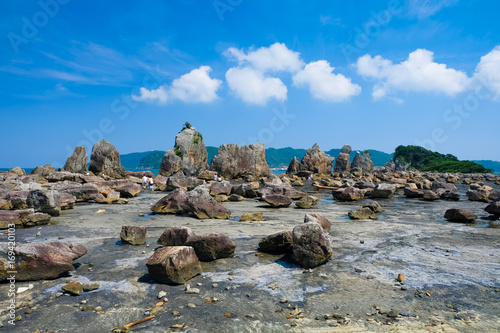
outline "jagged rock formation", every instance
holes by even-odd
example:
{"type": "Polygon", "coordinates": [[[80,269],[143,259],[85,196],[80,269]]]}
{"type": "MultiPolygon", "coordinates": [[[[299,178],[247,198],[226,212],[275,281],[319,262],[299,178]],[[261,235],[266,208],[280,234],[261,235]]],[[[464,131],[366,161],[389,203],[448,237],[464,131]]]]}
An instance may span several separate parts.
{"type": "Polygon", "coordinates": [[[125,176],[125,169],[121,167],[120,158],[119,154],[114,145],[104,139],[100,140],[102,141],[96,143],[93,147],[90,160],[90,165],[89,170],[97,175],[105,175],[110,176],[116,178],[120,178],[125,176]]]}
{"type": "Polygon", "coordinates": [[[226,179],[249,177],[257,178],[269,176],[271,173],[265,158],[265,148],[263,143],[259,143],[249,145],[241,146],[234,144],[225,144],[220,146],[217,153],[213,159],[209,170],[216,171],[220,177],[221,176],[226,179]]]}
{"type": "Polygon", "coordinates": [[[334,170],[332,171],[340,173],[349,172],[350,172],[351,168],[350,158],[350,154],[352,150],[351,146],[347,145],[344,145],[335,162],[334,170]]]}
{"type": "Polygon", "coordinates": [[[88,157],[85,147],[79,146],[75,148],[75,149],[72,155],[67,160],[62,170],[74,173],[85,173],[87,170],[88,157]]]}
{"type": "Polygon", "coordinates": [[[374,166],[373,162],[371,161],[371,157],[370,153],[366,151],[361,154],[357,151],[355,156],[351,165],[351,172],[371,173],[373,172],[374,166]]]}
{"type": "Polygon", "coordinates": [[[187,122],[182,131],[176,136],[174,149],[166,152],[163,158],[160,168],[159,175],[167,177],[174,175],[175,176],[197,176],[200,172],[208,169],[207,158],[208,160],[208,154],[204,144],[202,135],[193,127],[187,122]]]}
{"type": "Polygon", "coordinates": [[[303,172],[306,173],[312,173],[323,174],[323,175],[332,173],[332,170],[334,158],[322,151],[318,145],[314,144],[310,149],[308,149],[305,155],[299,163],[295,156],[292,160],[287,170],[287,174],[295,174],[303,172]]]}

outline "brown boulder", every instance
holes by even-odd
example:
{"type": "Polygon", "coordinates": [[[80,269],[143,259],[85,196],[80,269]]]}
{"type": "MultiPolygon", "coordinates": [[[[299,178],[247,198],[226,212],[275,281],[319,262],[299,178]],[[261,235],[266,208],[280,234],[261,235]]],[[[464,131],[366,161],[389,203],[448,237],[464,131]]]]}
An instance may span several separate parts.
{"type": "Polygon", "coordinates": [[[198,186],[193,190],[188,193],[186,200],[186,204],[190,212],[192,212],[197,218],[202,219],[229,219],[231,212],[221,204],[216,201],[215,199],[210,196],[208,189],[203,186],[198,186]]]}
{"type": "Polygon", "coordinates": [[[261,198],[272,207],[275,208],[287,207],[292,203],[292,199],[284,195],[275,194],[273,195],[266,195],[261,198]]]}
{"type": "Polygon", "coordinates": [[[246,213],[242,214],[241,219],[240,217],[240,222],[253,221],[262,221],[263,217],[263,213],[261,212],[257,212],[259,213],[246,213]]]}
{"type": "Polygon", "coordinates": [[[153,255],[148,260],[146,264],[150,275],[154,280],[160,283],[171,284],[182,284],[198,274],[202,273],[201,265],[193,248],[188,246],[170,246],[157,249],[153,255]]]}
{"type": "Polygon", "coordinates": [[[193,236],[188,238],[185,245],[193,247],[200,261],[212,261],[217,259],[224,258],[233,257],[236,245],[228,236],[219,234],[207,234],[209,235],[193,236]]]}
{"type": "Polygon", "coordinates": [[[195,235],[191,229],[187,227],[170,227],[165,230],[159,238],[157,243],[166,246],[185,246],[186,242],[189,237],[194,237],[195,235]]]}
{"type": "Polygon", "coordinates": [[[258,143],[249,145],[241,146],[234,144],[224,144],[219,147],[217,153],[212,160],[210,167],[210,171],[215,171],[220,176],[226,179],[243,178],[250,176],[254,178],[260,178],[270,175],[271,173],[265,158],[265,148],[263,143],[258,143]]]}
{"type": "Polygon", "coordinates": [[[295,202],[295,206],[302,209],[309,209],[316,205],[319,201],[319,198],[315,196],[314,196],[309,195],[305,196],[301,199],[300,200],[295,202]]]}
{"type": "Polygon", "coordinates": [[[496,201],[487,205],[484,210],[490,214],[497,216],[500,216],[500,201],[496,201]]]}
{"type": "Polygon", "coordinates": [[[126,244],[137,245],[142,245],[146,243],[146,227],[138,226],[122,226],[122,230],[121,231],[120,236],[122,243],[126,244]]]}
{"type": "Polygon", "coordinates": [[[114,145],[104,139],[101,140],[101,141],[94,144],[91,155],[90,160],[90,164],[89,171],[93,172],[96,175],[106,175],[115,178],[123,178],[125,175],[125,169],[121,166],[119,154],[114,145]]]}
{"type": "MultiPolygon", "coordinates": [[[[6,281],[9,276],[8,271],[17,271],[16,278],[17,281],[31,281],[49,279],[55,279],[68,272],[74,270],[73,260],[81,257],[87,252],[86,247],[82,245],[62,242],[49,242],[47,243],[35,243],[21,244],[17,243],[14,251],[16,259],[16,263],[12,267],[8,265],[7,256],[0,256],[0,281],[6,281]]],[[[0,246],[0,252],[7,254],[8,250],[6,243],[0,246]]]]}
{"type": "Polygon", "coordinates": [[[331,222],[326,218],[322,215],[317,213],[315,214],[305,214],[304,221],[304,223],[313,222],[318,223],[323,229],[327,234],[330,231],[331,227],[331,222]]]}
{"type": "Polygon", "coordinates": [[[474,213],[463,209],[449,209],[445,212],[444,216],[448,221],[455,222],[471,222],[478,218],[477,217],[474,213]]]}
{"type": "Polygon", "coordinates": [[[368,207],[364,207],[356,210],[352,210],[348,212],[348,216],[350,219],[361,220],[365,220],[370,219],[374,220],[378,219],[378,214],[376,213],[368,207]]]}
{"type": "Polygon", "coordinates": [[[288,253],[292,251],[293,245],[293,235],[292,231],[284,231],[280,232],[264,237],[259,243],[259,250],[263,252],[270,253],[288,253]]]}
{"type": "Polygon", "coordinates": [[[298,225],[293,230],[293,256],[296,262],[301,266],[305,268],[312,268],[320,265],[328,261],[332,255],[332,245],[329,237],[318,223],[310,222],[298,225]]]}
{"type": "Polygon", "coordinates": [[[176,189],[158,201],[151,209],[154,213],[163,214],[181,214],[186,213],[189,209],[186,202],[187,198],[187,192],[182,189],[176,189]]]}

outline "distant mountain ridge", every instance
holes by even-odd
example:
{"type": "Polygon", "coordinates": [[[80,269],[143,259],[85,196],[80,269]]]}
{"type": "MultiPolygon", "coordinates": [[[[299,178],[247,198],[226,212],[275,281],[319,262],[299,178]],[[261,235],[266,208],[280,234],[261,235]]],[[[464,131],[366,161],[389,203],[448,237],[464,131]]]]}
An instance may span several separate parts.
{"type": "MultiPolygon", "coordinates": [[[[127,169],[159,169],[165,151],[147,151],[120,155],[122,165],[127,169]]],[[[307,150],[308,149],[297,149],[289,147],[284,148],[267,148],[265,152],[266,154],[266,160],[270,168],[287,168],[293,157],[297,157],[300,161],[304,156],[307,150]]],[[[381,151],[369,149],[375,166],[382,166],[390,160],[393,156],[393,154],[389,154],[381,151]]],[[[217,152],[218,147],[207,146],[208,160],[209,165],[217,152]]],[[[325,152],[336,159],[341,150],[336,148],[325,152]]],[[[356,151],[353,151],[350,156],[351,160],[353,160],[356,151]]],[[[361,152],[364,150],[358,150],[361,152]]]]}

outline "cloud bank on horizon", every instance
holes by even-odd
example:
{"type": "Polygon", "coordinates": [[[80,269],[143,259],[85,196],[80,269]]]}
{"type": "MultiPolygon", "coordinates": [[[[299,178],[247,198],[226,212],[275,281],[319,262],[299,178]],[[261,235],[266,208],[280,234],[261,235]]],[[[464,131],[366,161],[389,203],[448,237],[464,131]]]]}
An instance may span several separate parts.
{"type": "MultiPolygon", "coordinates": [[[[230,60],[237,62],[238,66],[229,68],[224,76],[231,92],[245,103],[264,106],[271,98],[281,102],[287,100],[288,88],[279,76],[291,75],[294,87],[307,87],[313,98],[327,102],[344,102],[361,93],[361,86],[342,74],[335,74],[334,69],[327,60],[318,60],[306,64],[300,57],[300,53],[291,50],[283,43],[275,43],[267,47],[245,51],[232,47],[224,51],[224,56],[230,60]]],[[[470,77],[464,72],[434,61],[434,52],[424,49],[417,49],[409,54],[407,59],[397,64],[379,55],[373,56],[367,54],[360,57],[352,66],[356,68],[358,74],[366,80],[373,81],[372,99],[377,100],[390,97],[397,102],[403,101],[397,96],[398,92],[407,92],[442,94],[452,97],[460,93],[481,85],[493,92],[492,99],[497,101],[500,96],[500,46],[496,46],[492,51],[481,57],[474,74],[470,77]]],[[[165,84],[156,89],[140,88],[139,95],[132,95],[133,100],[143,102],[152,102],[163,105],[172,100],[178,100],[188,103],[209,103],[219,99],[217,92],[223,81],[209,76],[211,70],[210,66],[202,66],[172,81],[171,87],[165,84]]]]}

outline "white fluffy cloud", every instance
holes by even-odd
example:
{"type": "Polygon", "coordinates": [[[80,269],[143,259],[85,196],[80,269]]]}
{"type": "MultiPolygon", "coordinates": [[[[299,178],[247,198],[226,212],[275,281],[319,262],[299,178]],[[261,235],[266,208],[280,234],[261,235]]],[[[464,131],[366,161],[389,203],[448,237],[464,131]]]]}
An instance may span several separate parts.
{"type": "Polygon", "coordinates": [[[334,68],[325,60],[320,60],[306,65],[305,68],[293,76],[293,81],[296,86],[309,86],[309,89],[313,97],[321,100],[337,102],[347,100],[352,96],[357,95],[361,92],[361,88],[358,84],[353,84],[350,79],[341,74],[334,74],[333,72],[334,68]]]}
{"type": "Polygon", "coordinates": [[[144,87],[140,88],[138,96],[132,96],[132,99],[136,101],[156,103],[162,105],[166,104],[168,101],[179,100],[188,103],[210,103],[218,98],[216,91],[220,88],[222,81],[217,79],[213,79],[209,75],[212,69],[208,66],[201,66],[201,67],[181,76],[173,81],[171,86],[163,85],[156,89],[149,90],[144,87]]]}
{"type": "Polygon", "coordinates": [[[300,53],[288,49],[284,43],[275,43],[268,47],[262,47],[256,50],[247,52],[231,47],[225,53],[226,57],[235,59],[239,64],[252,67],[262,72],[275,71],[283,71],[292,72],[300,70],[303,67],[304,63],[300,58],[300,53]]]}
{"type": "Polygon", "coordinates": [[[229,69],[226,73],[226,79],[229,86],[239,98],[241,98],[244,102],[252,104],[265,105],[269,99],[273,98],[279,101],[284,101],[287,97],[287,88],[279,78],[266,77],[263,73],[255,69],[247,67],[241,68],[234,67],[229,69]]]}
{"type": "Polygon", "coordinates": [[[482,86],[491,91],[493,95],[493,99],[497,100],[500,99],[500,46],[496,46],[493,50],[481,58],[479,63],[476,68],[474,76],[475,81],[474,83],[480,87],[482,86]]]}
{"type": "Polygon", "coordinates": [[[372,95],[374,99],[379,99],[391,93],[399,90],[407,92],[437,92],[452,96],[463,91],[469,87],[470,79],[466,73],[448,67],[444,64],[437,63],[433,61],[433,52],[423,49],[419,49],[409,54],[408,59],[398,64],[394,64],[389,60],[385,59],[380,56],[373,57],[369,55],[362,56],[357,61],[356,65],[358,73],[366,78],[372,78],[378,80],[373,89],[372,95]]]}

